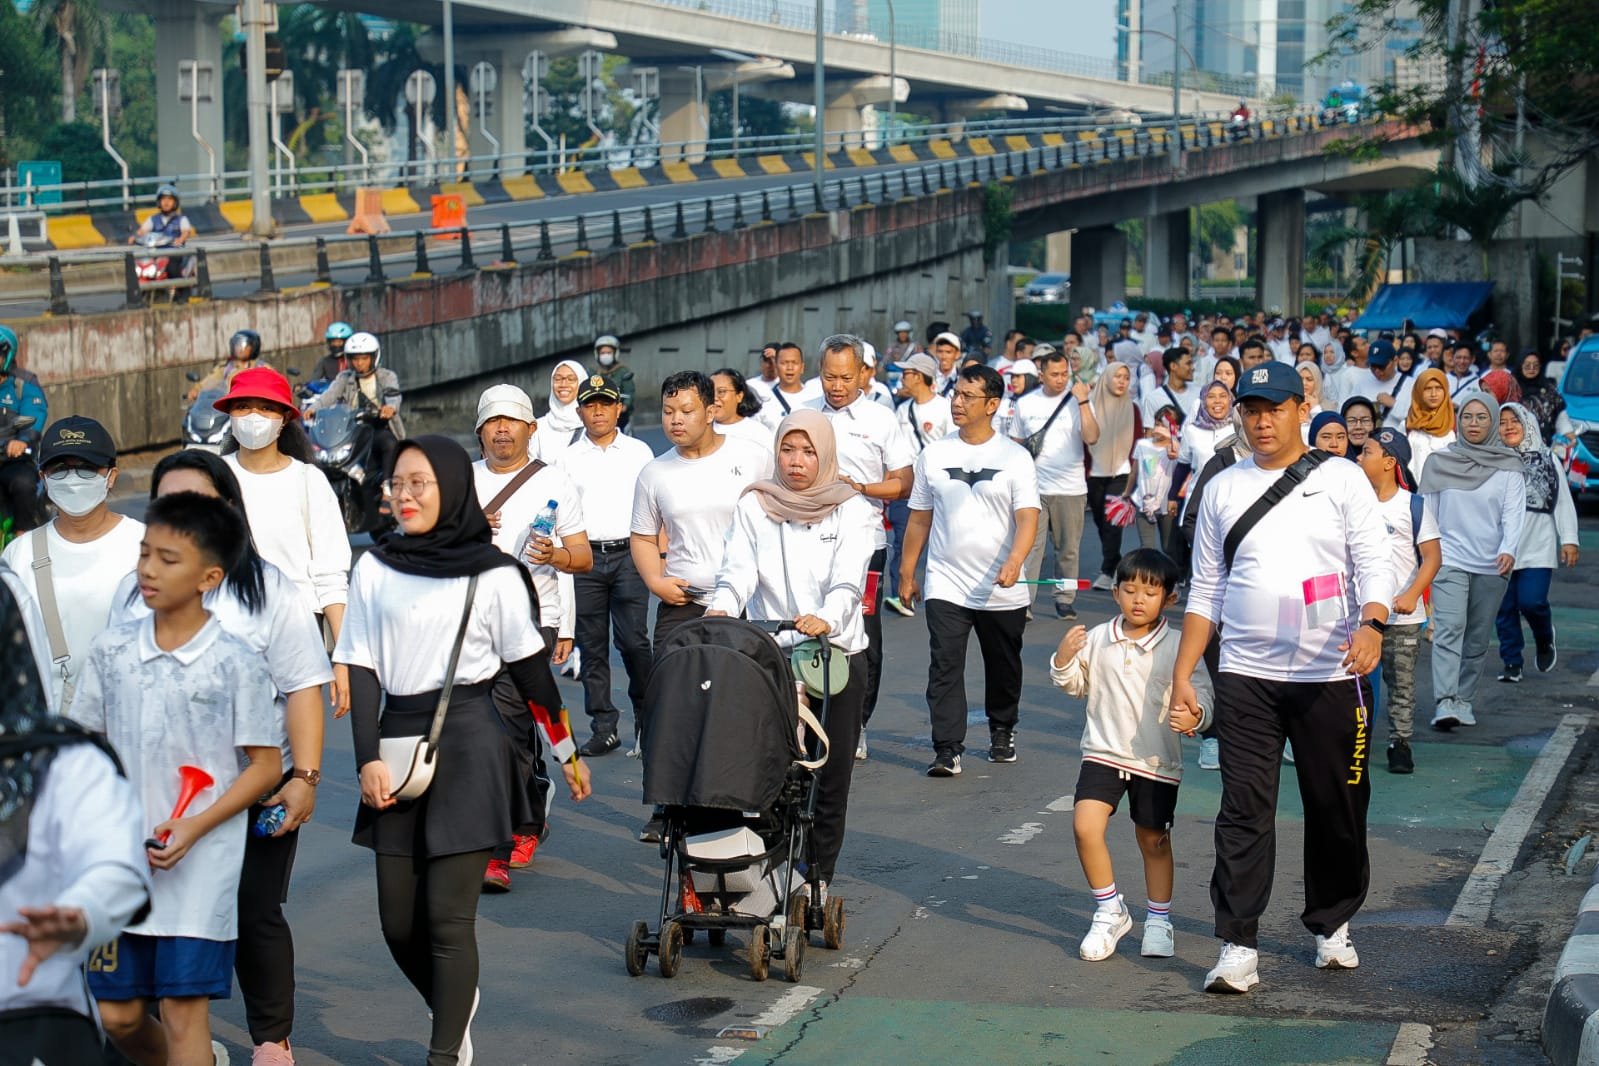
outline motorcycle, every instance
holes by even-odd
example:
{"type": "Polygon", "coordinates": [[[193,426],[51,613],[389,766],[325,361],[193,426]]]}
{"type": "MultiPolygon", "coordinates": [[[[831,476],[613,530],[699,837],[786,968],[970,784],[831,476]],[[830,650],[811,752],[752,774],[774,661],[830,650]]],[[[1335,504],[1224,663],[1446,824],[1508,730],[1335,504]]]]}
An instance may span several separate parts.
{"type": "Polygon", "coordinates": [[[381,483],[383,472],[373,467],[375,433],[387,431],[376,407],[368,404],[355,408],[343,403],[320,408],[306,427],[315,460],[333,488],[348,533],[373,533],[393,527],[393,518],[381,510],[381,483]]]}
{"type": "MultiPolygon", "coordinates": [[[[220,454],[229,436],[229,416],[214,407],[214,403],[226,393],[220,386],[201,391],[186,412],[183,421],[183,447],[220,454]]],[[[198,381],[200,376],[191,372],[186,377],[191,381],[198,381]]]]}
{"type": "Polygon", "coordinates": [[[1250,136],[1250,120],[1242,114],[1234,113],[1231,118],[1228,133],[1228,139],[1234,142],[1246,139],[1250,136]]]}
{"type": "MultiPolygon", "coordinates": [[[[139,247],[155,254],[137,259],[135,263],[135,272],[141,288],[156,283],[175,279],[183,275],[183,267],[173,270],[175,258],[187,263],[187,258],[158,253],[176,246],[175,240],[168,234],[151,231],[136,238],[135,244],[139,247]]],[[[168,288],[167,295],[169,300],[176,301],[178,289],[168,288]]]]}
{"type": "MultiPolygon", "coordinates": [[[[4,548],[10,541],[42,524],[47,516],[36,493],[32,500],[11,500],[4,491],[0,491],[0,548],[4,548]]],[[[31,449],[14,458],[5,457],[6,446],[22,432],[36,424],[32,416],[20,416],[7,411],[0,411],[0,468],[26,463],[31,470],[34,461],[31,449]]]]}

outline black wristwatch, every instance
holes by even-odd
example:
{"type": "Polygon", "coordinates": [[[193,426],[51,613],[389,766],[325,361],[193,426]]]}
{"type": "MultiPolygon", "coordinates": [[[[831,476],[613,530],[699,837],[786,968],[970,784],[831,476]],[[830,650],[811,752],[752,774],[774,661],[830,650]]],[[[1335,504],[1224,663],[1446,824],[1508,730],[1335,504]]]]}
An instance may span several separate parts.
{"type": "Polygon", "coordinates": [[[1388,623],[1380,621],[1375,618],[1364,619],[1363,624],[1372,628],[1379,634],[1385,634],[1389,627],[1388,623]]]}

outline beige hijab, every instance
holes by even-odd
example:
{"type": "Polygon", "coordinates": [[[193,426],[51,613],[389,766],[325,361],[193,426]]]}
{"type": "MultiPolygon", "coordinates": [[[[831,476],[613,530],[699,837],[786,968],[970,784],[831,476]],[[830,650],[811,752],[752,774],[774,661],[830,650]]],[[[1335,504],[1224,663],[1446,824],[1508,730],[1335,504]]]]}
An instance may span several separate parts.
{"type": "Polygon", "coordinates": [[[1103,476],[1116,470],[1129,456],[1133,447],[1135,430],[1134,407],[1131,381],[1126,392],[1120,397],[1114,396],[1109,387],[1111,379],[1118,370],[1117,364],[1111,364],[1101,374],[1095,384],[1091,399],[1094,414],[1100,428],[1100,434],[1096,443],[1087,447],[1096,475],[1103,476]]]}
{"type": "Polygon", "coordinates": [[[798,490],[787,483],[779,460],[774,479],[751,484],[743,491],[756,493],[763,510],[774,521],[810,524],[823,520],[845,501],[856,494],[856,490],[839,479],[835,436],[830,421],[818,410],[801,408],[793,411],[782,420],[775,436],[774,451],[780,454],[782,443],[791,432],[804,433],[819,457],[817,476],[809,487],[798,490]]]}

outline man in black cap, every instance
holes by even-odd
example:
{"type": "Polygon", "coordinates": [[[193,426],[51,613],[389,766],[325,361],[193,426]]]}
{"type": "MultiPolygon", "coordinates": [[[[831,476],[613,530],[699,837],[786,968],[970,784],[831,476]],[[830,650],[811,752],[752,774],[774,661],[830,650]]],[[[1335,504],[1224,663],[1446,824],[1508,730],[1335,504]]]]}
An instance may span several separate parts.
{"type": "Polygon", "coordinates": [[[91,640],[105,627],[116,587],[138,563],[144,524],[111,511],[106,500],[117,479],[115,442],[101,424],[87,417],[73,416],[51,423],[41,438],[38,455],[46,492],[57,513],[55,519],[10,543],[0,559],[15,572],[39,606],[45,622],[53,667],[48,681],[57,706],[64,710],[69,706],[72,687],[91,640]]]}
{"type": "Polygon", "coordinates": [[[1316,937],[1318,968],[1352,968],[1359,962],[1346,927],[1365,899],[1369,878],[1367,843],[1369,704],[1364,676],[1377,666],[1395,589],[1391,554],[1372,490],[1358,467],[1306,449],[1300,430],[1305,410],[1302,381],[1293,367],[1272,359],[1244,372],[1236,393],[1251,454],[1214,477],[1198,504],[1191,585],[1173,675],[1172,710],[1200,710],[1190,678],[1220,626],[1220,659],[1216,682],[1216,713],[1223,791],[1215,828],[1215,867],[1210,888],[1222,956],[1205,981],[1209,992],[1246,992],[1257,983],[1257,927],[1271,893],[1279,767],[1285,739],[1293,744],[1305,816],[1305,925],[1316,937]],[[1350,579],[1361,607],[1355,618],[1348,611],[1350,579]]]}

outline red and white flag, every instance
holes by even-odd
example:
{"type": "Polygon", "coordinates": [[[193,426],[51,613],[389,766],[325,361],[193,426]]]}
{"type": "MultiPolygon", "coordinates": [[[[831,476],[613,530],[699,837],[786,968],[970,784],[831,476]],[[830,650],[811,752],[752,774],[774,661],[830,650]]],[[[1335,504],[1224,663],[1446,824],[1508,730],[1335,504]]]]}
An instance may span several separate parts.
{"type": "Polygon", "coordinates": [[[1344,619],[1349,613],[1345,594],[1343,576],[1339,574],[1327,574],[1305,580],[1302,585],[1305,605],[1305,624],[1307,628],[1320,628],[1344,619]]]}

